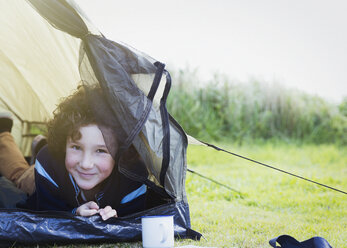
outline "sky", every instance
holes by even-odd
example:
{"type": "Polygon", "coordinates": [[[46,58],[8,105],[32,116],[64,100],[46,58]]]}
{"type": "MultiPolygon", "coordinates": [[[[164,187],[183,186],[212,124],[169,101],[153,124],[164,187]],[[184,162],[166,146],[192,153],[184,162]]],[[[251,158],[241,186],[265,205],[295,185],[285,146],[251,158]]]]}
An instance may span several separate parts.
{"type": "Polygon", "coordinates": [[[182,69],[186,68],[197,69],[201,78],[205,80],[211,78],[214,73],[221,73],[227,75],[232,81],[245,82],[254,79],[271,83],[276,82],[284,85],[288,88],[295,88],[308,93],[318,95],[333,102],[340,102],[347,94],[347,1],[343,0],[192,0],[129,0],[125,1],[111,0],[75,0],[100,31],[109,39],[126,43],[175,69],[182,69]]]}

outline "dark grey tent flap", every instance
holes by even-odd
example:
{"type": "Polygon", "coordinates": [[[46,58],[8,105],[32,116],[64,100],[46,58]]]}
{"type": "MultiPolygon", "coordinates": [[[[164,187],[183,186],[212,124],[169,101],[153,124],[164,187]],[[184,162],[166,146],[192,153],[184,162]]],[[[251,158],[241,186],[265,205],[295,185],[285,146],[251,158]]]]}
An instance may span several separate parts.
{"type": "Polygon", "coordinates": [[[56,1],[34,0],[27,0],[40,14],[42,16],[52,25],[56,28],[68,33],[76,37],[80,38],[88,33],[88,29],[84,22],[74,8],[70,4],[65,1],[56,1]]]}
{"type": "Polygon", "coordinates": [[[117,129],[122,141],[119,145],[127,148],[131,143],[134,138],[139,132],[146,119],[152,103],[136,85],[131,78],[131,73],[142,74],[154,74],[156,67],[148,61],[145,65],[141,65],[139,58],[128,49],[122,46],[112,42],[103,37],[92,35],[87,35],[83,41],[88,58],[87,61],[84,56],[80,58],[80,68],[91,68],[88,70],[79,70],[84,83],[91,85],[96,84],[100,85],[107,99],[103,99],[110,108],[111,113],[104,112],[99,109],[95,109],[94,112],[98,119],[102,120],[115,129],[117,129]],[[94,75],[90,73],[85,72],[94,71],[94,75]]]}
{"type": "MultiPolygon", "coordinates": [[[[96,119],[117,131],[120,149],[115,157],[116,161],[132,143],[147,165],[148,175],[146,179],[158,187],[163,188],[174,199],[186,201],[184,186],[186,167],[185,155],[186,157],[187,139],[185,133],[179,125],[169,117],[166,107],[166,101],[171,85],[171,80],[168,72],[164,71],[164,65],[158,62],[154,63],[151,59],[135,53],[127,47],[108,40],[104,37],[90,34],[84,37],[80,53],[80,74],[84,83],[90,85],[99,84],[103,90],[106,99],[99,99],[105,102],[95,103],[93,106],[96,119]],[[151,86],[147,95],[139,88],[138,84],[142,84],[148,80],[151,86]],[[160,101],[156,105],[154,97],[158,97],[160,101]],[[99,106],[108,106],[108,112],[105,107],[99,106]]],[[[135,180],[143,180],[143,176],[127,169],[123,164],[119,164],[120,171],[135,180]]],[[[104,132],[102,126],[100,131],[104,132]]],[[[108,146],[110,151],[112,146],[108,146]]]]}
{"type": "Polygon", "coordinates": [[[189,212],[188,205],[181,203],[174,203],[154,208],[149,211],[139,213],[122,218],[113,218],[103,222],[100,216],[85,217],[77,216],[64,212],[37,212],[24,210],[20,211],[17,209],[9,209],[1,210],[0,227],[0,245],[9,247],[14,244],[19,245],[53,244],[90,243],[106,243],[128,241],[141,241],[141,216],[150,215],[174,215],[174,229],[176,237],[185,238],[200,239],[201,235],[189,229],[183,227],[191,224],[186,222],[186,216],[189,212]]]}

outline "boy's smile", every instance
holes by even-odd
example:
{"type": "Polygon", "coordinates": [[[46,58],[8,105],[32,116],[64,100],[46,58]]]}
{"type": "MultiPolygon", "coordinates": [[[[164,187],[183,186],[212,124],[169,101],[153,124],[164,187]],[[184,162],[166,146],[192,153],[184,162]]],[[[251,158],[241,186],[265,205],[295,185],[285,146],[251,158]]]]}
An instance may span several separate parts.
{"type": "Polygon", "coordinates": [[[66,151],[65,164],[67,171],[71,174],[78,185],[83,190],[91,190],[106,179],[112,172],[115,163],[105,144],[105,142],[101,132],[97,125],[92,124],[80,128],[79,131],[82,137],[78,140],[73,140],[68,138],[66,146],[66,151]]]}

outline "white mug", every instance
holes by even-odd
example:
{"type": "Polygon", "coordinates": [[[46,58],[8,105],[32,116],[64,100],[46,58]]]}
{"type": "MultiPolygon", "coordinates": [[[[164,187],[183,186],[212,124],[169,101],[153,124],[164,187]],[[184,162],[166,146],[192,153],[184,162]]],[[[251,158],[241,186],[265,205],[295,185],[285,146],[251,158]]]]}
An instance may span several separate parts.
{"type": "Polygon", "coordinates": [[[142,226],[142,240],[144,248],[174,248],[174,229],[173,216],[145,216],[141,218],[142,226]]]}

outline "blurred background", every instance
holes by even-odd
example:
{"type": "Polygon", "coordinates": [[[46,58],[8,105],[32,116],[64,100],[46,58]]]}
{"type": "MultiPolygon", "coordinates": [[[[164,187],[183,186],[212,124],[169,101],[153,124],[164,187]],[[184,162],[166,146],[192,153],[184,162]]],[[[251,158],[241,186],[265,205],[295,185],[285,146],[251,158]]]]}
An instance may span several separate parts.
{"type": "Polygon", "coordinates": [[[78,0],[77,2],[100,31],[109,39],[123,42],[166,64],[174,79],[172,90],[168,105],[171,113],[189,133],[203,139],[216,140],[225,135],[241,142],[248,139],[266,140],[276,138],[284,140],[303,140],[316,143],[335,142],[346,145],[347,121],[347,72],[346,68],[347,56],[347,2],[342,0],[325,1],[321,0],[291,1],[266,0],[262,1],[250,0],[243,1],[227,0],[194,0],[184,1],[150,0],[146,1],[78,0]]]}

